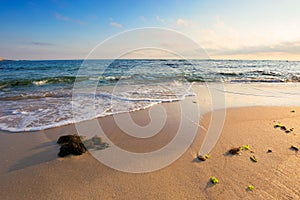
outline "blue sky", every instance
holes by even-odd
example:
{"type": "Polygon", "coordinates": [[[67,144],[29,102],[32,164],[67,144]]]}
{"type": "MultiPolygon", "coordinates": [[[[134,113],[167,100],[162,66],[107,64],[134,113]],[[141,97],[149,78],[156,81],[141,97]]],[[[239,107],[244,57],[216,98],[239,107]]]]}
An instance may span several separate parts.
{"type": "Polygon", "coordinates": [[[0,0],[0,22],[1,26],[0,37],[0,57],[11,59],[83,59],[97,44],[114,35],[131,29],[147,27],[160,27],[179,31],[196,42],[205,49],[211,58],[224,59],[281,59],[300,60],[300,11],[300,1],[294,0],[214,0],[210,1],[206,0],[190,1],[179,0],[169,1],[164,0],[160,1],[149,0],[123,1],[70,0],[28,1],[0,0]]]}

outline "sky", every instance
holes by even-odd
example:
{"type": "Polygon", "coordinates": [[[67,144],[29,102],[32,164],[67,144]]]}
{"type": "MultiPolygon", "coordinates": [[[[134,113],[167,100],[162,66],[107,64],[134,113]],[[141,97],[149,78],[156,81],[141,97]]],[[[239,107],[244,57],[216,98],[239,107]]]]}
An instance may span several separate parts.
{"type": "MultiPolygon", "coordinates": [[[[103,0],[34,0],[30,1],[6,0],[0,0],[0,57],[7,59],[33,59],[37,60],[52,59],[80,59],[87,58],[91,51],[101,43],[116,39],[118,42],[108,43],[99,58],[110,58],[114,56],[114,51],[132,44],[139,45],[138,40],[161,41],[168,42],[168,34],[173,31],[184,36],[195,43],[207,53],[209,58],[216,59],[261,59],[284,60],[300,60],[300,0],[294,0],[167,0],[131,0],[127,1],[103,0]],[[134,33],[136,29],[142,29],[148,27],[154,27],[167,30],[163,37],[156,33],[152,38],[150,34],[143,35],[139,34],[126,38],[120,36],[125,33],[134,33]]],[[[132,52],[128,57],[137,58],[147,58],[147,53],[142,57],[132,52]]],[[[163,55],[157,51],[151,54],[151,58],[159,58],[163,55]]],[[[170,33],[170,42],[175,40],[170,33]]],[[[177,47],[172,51],[176,52],[181,47],[177,47]]]]}

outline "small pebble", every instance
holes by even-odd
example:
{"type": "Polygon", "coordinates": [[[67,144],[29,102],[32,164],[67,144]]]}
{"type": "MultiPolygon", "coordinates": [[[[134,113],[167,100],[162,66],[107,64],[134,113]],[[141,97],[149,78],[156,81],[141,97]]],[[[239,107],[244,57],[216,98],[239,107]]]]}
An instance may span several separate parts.
{"type": "Polygon", "coordinates": [[[268,148],[267,153],[272,153],[272,151],[273,150],[269,149],[268,148]]]}
{"type": "Polygon", "coordinates": [[[201,155],[197,155],[197,159],[201,161],[206,161],[207,158],[206,157],[201,155]]]}
{"type": "Polygon", "coordinates": [[[239,154],[240,150],[240,147],[236,148],[233,148],[229,150],[229,152],[230,154],[235,155],[239,154]]]}
{"type": "Polygon", "coordinates": [[[294,145],[293,144],[290,148],[290,149],[296,151],[297,153],[299,149],[297,149],[299,148],[294,145]]]}

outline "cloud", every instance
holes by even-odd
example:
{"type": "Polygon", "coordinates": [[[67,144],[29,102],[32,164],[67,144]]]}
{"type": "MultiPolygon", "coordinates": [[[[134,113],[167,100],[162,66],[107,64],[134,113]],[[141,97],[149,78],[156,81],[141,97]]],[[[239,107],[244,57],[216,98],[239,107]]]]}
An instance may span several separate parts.
{"type": "Polygon", "coordinates": [[[58,20],[62,21],[71,22],[81,25],[85,25],[85,23],[80,20],[73,19],[69,17],[63,15],[59,13],[55,13],[55,18],[58,20]]]}
{"type": "Polygon", "coordinates": [[[162,23],[166,22],[165,21],[164,19],[159,16],[156,16],[156,20],[162,23]]]}
{"type": "Polygon", "coordinates": [[[123,25],[114,21],[112,18],[109,18],[110,24],[109,22],[110,26],[117,28],[123,28],[123,25]]]}
{"type": "Polygon", "coordinates": [[[66,21],[70,21],[69,17],[64,16],[58,13],[55,13],[55,18],[59,20],[66,21]]]}
{"type": "Polygon", "coordinates": [[[284,36],[288,34],[279,34],[278,30],[275,35],[271,32],[258,32],[254,30],[250,32],[244,32],[234,27],[230,26],[223,21],[217,16],[215,23],[211,27],[199,29],[197,33],[197,41],[212,57],[225,58],[252,58],[262,58],[264,57],[268,59],[285,58],[287,59],[293,57],[300,54],[300,37],[291,39],[284,36]],[[282,35],[285,37],[278,37],[282,35]]]}
{"type": "Polygon", "coordinates": [[[27,44],[30,44],[28,45],[42,46],[53,46],[56,44],[44,42],[31,42],[27,44]]]}
{"type": "Polygon", "coordinates": [[[300,38],[299,40],[286,42],[281,42],[277,44],[269,45],[246,46],[242,46],[238,48],[234,49],[224,49],[220,50],[208,49],[206,50],[218,55],[225,55],[244,54],[249,54],[268,53],[281,53],[296,54],[300,54],[300,38]]]}
{"type": "Polygon", "coordinates": [[[189,24],[190,23],[186,20],[179,18],[179,20],[178,18],[176,22],[177,26],[188,26],[189,24]]]}
{"type": "Polygon", "coordinates": [[[112,27],[119,28],[123,28],[123,25],[116,22],[112,22],[114,21],[110,22],[110,24],[112,27]]]}

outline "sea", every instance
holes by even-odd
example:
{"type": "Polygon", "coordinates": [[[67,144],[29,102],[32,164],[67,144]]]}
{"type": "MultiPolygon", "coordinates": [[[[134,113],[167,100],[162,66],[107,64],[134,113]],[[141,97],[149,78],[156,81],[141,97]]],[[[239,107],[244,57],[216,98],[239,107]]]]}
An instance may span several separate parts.
{"type": "Polygon", "coordinates": [[[228,85],[243,84],[268,84],[273,86],[292,83],[297,85],[300,81],[300,62],[296,61],[245,60],[179,60],[157,59],[130,59],[126,60],[78,60],[6,61],[0,62],[0,130],[13,132],[28,131],[36,131],[114,114],[134,111],[144,109],[160,103],[167,102],[180,101],[195,94],[191,88],[195,85],[201,85],[209,83],[220,83],[228,85]],[[93,105],[93,112],[88,111],[85,105],[93,105]]]}

